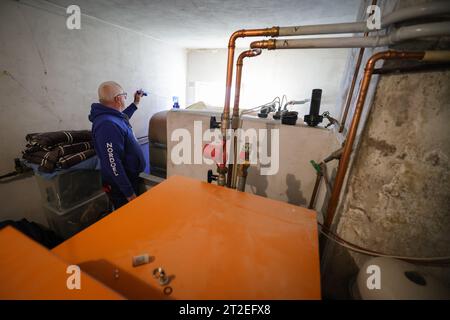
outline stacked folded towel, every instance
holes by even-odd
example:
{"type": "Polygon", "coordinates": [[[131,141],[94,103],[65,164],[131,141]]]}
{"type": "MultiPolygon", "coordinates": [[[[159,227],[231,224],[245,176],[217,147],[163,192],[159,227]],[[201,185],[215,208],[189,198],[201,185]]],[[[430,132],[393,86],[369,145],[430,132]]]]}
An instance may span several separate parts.
{"type": "Polygon", "coordinates": [[[56,168],[66,169],[87,159],[95,155],[95,152],[93,148],[91,131],[87,130],[79,131],[64,131],[41,133],[33,133],[26,136],[27,143],[26,148],[23,152],[23,159],[35,164],[39,164],[39,171],[48,173],[53,172],[56,168]]]}

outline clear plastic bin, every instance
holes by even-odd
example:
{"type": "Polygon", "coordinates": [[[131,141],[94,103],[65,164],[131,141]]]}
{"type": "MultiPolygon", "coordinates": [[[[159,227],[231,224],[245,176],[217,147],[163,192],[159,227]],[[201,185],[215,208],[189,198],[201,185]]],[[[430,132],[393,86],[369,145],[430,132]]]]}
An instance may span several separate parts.
{"type": "Polygon", "coordinates": [[[47,179],[39,175],[35,175],[36,180],[40,190],[43,206],[49,206],[57,210],[63,210],[68,209],[92,197],[102,191],[101,172],[97,170],[76,170],[61,173],[50,179],[47,179]]]}
{"type": "Polygon", "coordinates": [[[44,206],[44,210],[50,229],[63,238],[66,239],[83,230],[83,229],[96,222],[111,212],[111,205],[108,196],[103,192],[69,209],[61,211],[55,209],[50,206],[44,206]]]}

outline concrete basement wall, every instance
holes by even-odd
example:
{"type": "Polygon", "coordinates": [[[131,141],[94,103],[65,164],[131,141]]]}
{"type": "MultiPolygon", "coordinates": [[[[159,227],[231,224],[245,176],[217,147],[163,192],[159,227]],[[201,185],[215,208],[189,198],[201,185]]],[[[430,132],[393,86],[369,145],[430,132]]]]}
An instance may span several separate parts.
{"type": "MultiPolygon", "coordinates": [[[[348,185],[336,214],[334,228],[340,237],[363,247],[392,255],[424,257],[450,256],[450,161],[450,133],[448,123],[450,94],[449,79],[449,71],[376,76],[373,91],[374,95],[366,104],[366,110],[360,125],[360,142],[356,144],[356,153],[353,164],[349,171],[348,185]]],[[[349,298],[348,286],[350,281],[370,256],[355,253],[329,242],[326,247],[322,259],[323,288],[325,296],[333,298],[349,298]]],[[[417,41],[396,46],[398,50],[448,49],[444,42],[428,41],[421,42],[417,41]]],[[[450,288],[450,269],[441,266],[429,267],[420,266],[420,269],[435,276],[450,288]]],[[[415,5],[423,1],[398,1],[397,8],[415,5]]],[[[388,67],[397,66],[399,62],[392,62],[388,67]]]]}
{"type": "MultiPolygon", "coordinates": [[[[380,80],[372,109],[357,157],[351,172],[348,190],[338,221],[337,232],[343,238],[358,245],[388,254],[406,256],[429,257],[450,256],[450,128],[448,124],[450,117],[450,87],[446,84],[450,83],[450,72],[439,72],[384,76],[380,80]]],[[[326,275],[332,296],[343,294],[335,291],[338,283],[344,288],[346,282],[369,257],[352,253],[332,245],[334,253],[326,275]]],[[[450,287],[450,268],[430,268],[424,270],[435,275],[450,287]]]]}
{"type": "MultiPolygon", "coordinates": [[[[272,144],[269,148],[269,156],[277,149],[279,150],[279,171],[272,175],[260,175],[261,164],[253,165],[249,168],[246,188],[247,192],[305,207],[309,204],[316,177],[316,173],[309,160],[321,161],[332,152],[339,148],[338,142],[332,130],[319,127],[311,128],[298,121],[296,126],[281,125],[279,121],[261,119],[249,117],[244,117],[242,129],[246,130],[250,128],[258,129],[279,129],[279,144],[272,144]]],[[[169,112],[167,116],[168,150],[168,176],[175,175],[189,176],[202,181],[207,181],[207,171],[211,168],[216,175],[216,166],[204,164],[175,164],[171,157],[172,151],[179,142],[170,140],[175,129],[186,129],[191,135],[191,145],[194,149],[194,120],[202,123],[203,132],[209,128],[210,115],[214,115],[220,120],[220,113],[202,111],[178,110],[169,112]]],[[[324,201],[327,196],[325,185],[322,180],[320,191],[316,200],[316,209],[320,212],[325,211],[324,201]]],[[[328,175],[330,179],[335,172],[335,161],[328,164],[328,175]]],[[[201,143],[201,148],[208,142],[201,143]]],[[[192,152],[191,156],[192,162],[194,157],[192,152]]]]}
{"type": "MultiPolygon", "coordinates": [[[[66,129],[90,129],[91,124],[87,119],[91,103],[97,101],[97,88],[100,83],[107,80],[114,80],[122,84],[129,95],[128,102],[132,103],[132,93],[141,86],[150,92],[149,96],[143,98],[140,108],[131,120],[136,136],[147,136],[148,121],[152,114],[171,106],[173,94],[180,97],[180,104],[184,106],[186,63],[186,53],[185,49],[166,44],[127,29],[116,27],[110,24],[82,15],[81,20],[81,30],[67,30],[66,25],[67,16],[64,10],[42,1],[15,1],[1,0],[0,5],[0,121],[1,135],[0,172],[5,173],[13,170],[13,158],[20,156],[25,144],[25,134],[33,132],[42,132],[66,129]]],[[[0,212],[0,220],[26,218],[43,223],[38,190],[33,177],[28,179],[8,184],[0,184],[0,193],[2,208],[0,212]]]]}

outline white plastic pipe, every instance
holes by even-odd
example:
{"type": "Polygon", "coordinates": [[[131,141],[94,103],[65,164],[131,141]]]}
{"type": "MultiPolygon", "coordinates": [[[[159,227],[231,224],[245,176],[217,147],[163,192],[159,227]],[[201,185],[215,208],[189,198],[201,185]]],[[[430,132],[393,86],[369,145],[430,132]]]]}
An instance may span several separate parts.
{"type": "Polygon", "coordinates": [[[381,47],[395,44],[396,43],[404,41],[423,37],[442,36],[450,35],[450,22],[439,22],[410,26],[402,27],[395,31],[387,35],[383,36],[357,37],[346,37],[324,38],[301,39],[283,40],[275,40],[275,49],[311,48],[350,48],[373,47],[381,47]]]}
{"type": "MultiPolygon", "coordinates": [[[[279,27],[279,37],[287,36],[304,35],[330,34],[349,33],[359,33],[375,31],[367,28],[366,20],[361,22],[328,24],[317,25],[297,26],[279,27]]],[[[381,17],[381,30],[392,24],[404,21],[411,19],[450,13],[450,1],[440,1],[438,2],[434,2],[424,3],[420,5],[400,9],[389,14],[384,17],[381,17]]]]}

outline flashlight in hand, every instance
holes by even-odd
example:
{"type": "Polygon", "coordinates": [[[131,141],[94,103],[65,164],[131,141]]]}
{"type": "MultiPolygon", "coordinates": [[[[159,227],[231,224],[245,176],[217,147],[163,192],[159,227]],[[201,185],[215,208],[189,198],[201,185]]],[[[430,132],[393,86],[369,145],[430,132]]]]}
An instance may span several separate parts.
{"type": "Polygon", "coordinates": [[[142,96],[147,96],[148,95],[147,92],[143,91],[143,89],[141,89],[137,91],[139,94],[142,94],[142,96]]]}

